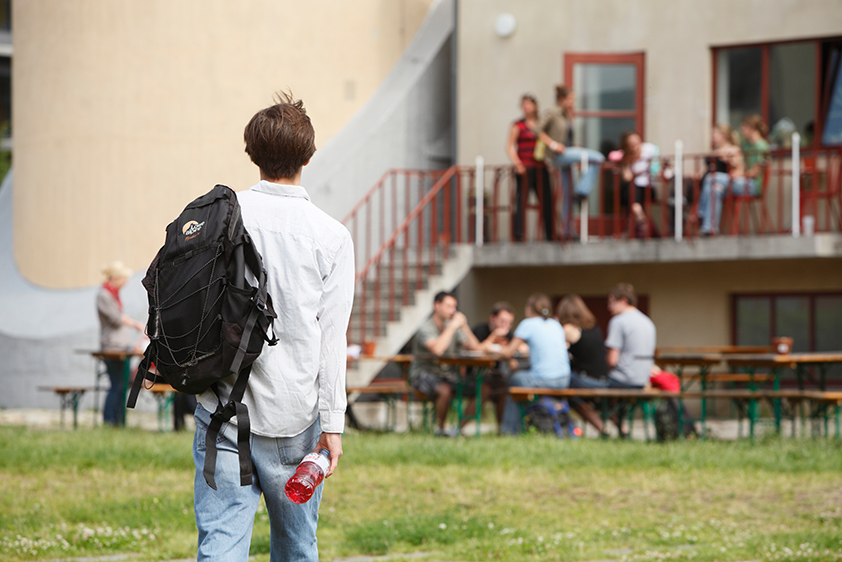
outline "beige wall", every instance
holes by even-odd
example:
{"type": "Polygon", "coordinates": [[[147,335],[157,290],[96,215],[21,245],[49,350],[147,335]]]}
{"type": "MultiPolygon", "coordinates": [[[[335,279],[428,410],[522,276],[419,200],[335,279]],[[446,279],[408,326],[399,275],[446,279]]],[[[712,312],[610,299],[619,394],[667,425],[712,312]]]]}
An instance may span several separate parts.
{"type": "Polygon", "coordinates": [[[650,314],[658,329],[658,346],[697,345],[726,345],[731,343],[730,296],[735,293],[752,293],[842,291],[842,259],[806,259],[805,260],[728,262],[525,268],[475,269],[459,287],[460,308],[465,312],[472,324],[486,318],[493,303],[499,300],[508,300],[515,307],[518,320],[522,319],[525,302],[530,294],[540,291],[554,297],[574,292],[584,296],[604,295],[618,282],[630,282],[638,292],[649,296],[650,314]]]}
{"type": "Polygon", "coordinates": [[[554,102],[553,86],[563,79],[563,55],[567,52],[607,53],[645,52],[645,130],[647,139],[660,145],[663,153],[672,153],[675,139],[683,139],[686,151],[703,151],[709,144],[709,132],[712,116],[711,46],[842,35],[842,0],[712,0],[698,1],[652,0],[531,0],[523,3],[510,0],[463,0],[459,3],[458,136],[458,162],[465,164],[472,163],[477,155],[484,155],[486,163],[497,164],[508,162],[503,148],[511,122],[520,116],[519,95],[529,91],[535,93],[543,110],[554,102]],[[518,23],[517,31],[508,38],[499,38],[493,31],[495,16],[506,11],[516,16],[518,23]]]}
{"type": "Polygon", "coordinates": [[[242,190],[257,181],[258,173],[243,151],[242,131],[250,116],[271,103],[274,91],[289,89],[304,100],[316,128],[318,146],[324,145],[369,98],[396,62],[423,20],[433,0],[373,0],[301,2],[290,0],[253,0],[245,3],[222,0],[30,0],[14,3],[15,54],[13,83],[15,152],[14,253],[22,274],[35,284],[57,288],[85,286],[98,282],[100,268],[109,261],[121,258],[137,271],[145,268],[162,242],[164,228],[190,199],[222,182],[242,190]]]}

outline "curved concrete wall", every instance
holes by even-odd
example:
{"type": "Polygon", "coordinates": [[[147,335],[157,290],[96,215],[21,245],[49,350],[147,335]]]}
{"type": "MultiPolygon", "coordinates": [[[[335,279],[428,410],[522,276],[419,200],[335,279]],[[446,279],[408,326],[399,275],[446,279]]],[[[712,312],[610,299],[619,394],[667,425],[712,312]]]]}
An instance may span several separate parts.
{"type": "Polygon", "coordinates": [[[324,146],[372,96],[399,59],[423,21],[433,0],[376,0],[300,2],[292,0],[255,0],[243,3],[224,0],[75,0],[71,2],[33,0],[13,3],[15,49],[13,75],[16,186],[14,249],[20,272],[33,283],[50,288],[84,287],[98,282],[102,265],[119,258],[138,271],[146,266],[160,244],[164,227],[190,200],[221,182],[241,190],[255,183],[259,174],[243,151],[242,130],[255,111],[272,103],[273,92],[287,88],[304,100],[316,128],[318,146],[324,146]]]}
{"type": "MultiPolygon", "coordinates": [[[[173,181],[146,191],[142,207],[154,204],[172,208],[166,217],[160,217],[149,254],[144,253],[144,236],[127,218],[140,216],[125,186],[94,200],[95,211],[130,209],[122,214],[108,213],[120,232],[107,241],[97,229],[109,223],[89,224],[91,215],[73,216],[92,201],[93,185],[71,194],[72,184],[63,182],[39,183],[37,155],[61,150],[32,123],[20,144],[16,133],[16,173],[9,175],[0,190],[0,356],[0,384],[7,390],[0,395],[0,407],[57,407],[58,399],[50,393],[37,391],[38,385],[92,384],[96,361],[78,350],[92,350],[98,346],[98,325],[94,305],[99,264],[116,257],[127,260],[130,252],[107,255],[119,243],[145,254],[133,265],[142,270],[163,240],[163,228],[194,194],[209,187],[194,178],[175,189],[173,181]],[[25,266],[33,267],[51,280],[86,279],[84,288],[50,289],[39,286],[22,275],[25,266]],[[33,231],[32,217],[58,213],[60,217],[49,235],[33,231]],[[65,276],[62,268],[73,266],[74,272],[65,276]],[[27,172],[21,180],[21,165],[27,172]]],[[[452,159],[451,74],[450,36],[453,29],[453,0],[437,0],[406,52],[354,117],[317,152],[303,179],[318,205],[340,219],[389,167],[429,168],[447,166],[452,159]]],[[[247,178],[239,187],[247,187],[255,181],[256,169],[247,161],[240,145],[242,127],[254,111],[268,102],[271,90],[267,90],[266,99],[251,105],[237,123],[237,135],[219,145],[246,162],[247,178]]],[[[138,272],[121,291],[127,314],[142,320],[146,313],[146,298],[138,272]]],[[[221,170],[226,163],[236,166],[227,156],[202,173],[208,183],[213,181],[211,172],[221,170]]],[[[88,165],[100,150],[89,146],[88,165]]],[[[93,405],[92,397],[86,396],[83,408],[93,405]]],[[[430,2],[404,2],[408,5],[427,6],[430,2]]],[[[103,171],[94,178],[100,182],[109,175],[103,171]]],[[[189,139],[177,137],[172,142],[189,144],[189,139]]],[[[21,101],[23,115],[33,110],[21,101]]],[[[307,102],[311,114],[316,103],[307,102]]],[[[130,139],[129,144],[140,143],[141,139],[130,139]]],[[[61,143],[73,143],[69,137],[61,143]]]]}

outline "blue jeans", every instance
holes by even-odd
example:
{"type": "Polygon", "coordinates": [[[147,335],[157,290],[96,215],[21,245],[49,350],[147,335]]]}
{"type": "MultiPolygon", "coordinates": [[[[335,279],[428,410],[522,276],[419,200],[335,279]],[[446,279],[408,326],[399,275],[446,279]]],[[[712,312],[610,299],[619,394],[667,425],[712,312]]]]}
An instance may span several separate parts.
{"type": "MultiPolygon", "coordinates": [[[[509,380],[509,386],[524,387],[532,387],[562,389],[568,388],[570,384],[570,375],[554,379],[546,379],[537,377],[530,371],[517,371],[509,380]]],[[[510,396],[507,396],[501,426],[501,433],[509,435],[515,435],[521,433],[521,419],[519,406],[512,400],[510,396]]]]}
{"type": "Polygon", "coordinates": [[[125,425],[124,410],[122,403],[125,383],[124,378],[124,361],[120,360],[104,360],[110,383],[110,387],[106,395],[103,410],[103,422],[109,425],[125,425]]]}
{"type": "Polygon", "coordinates": [[[589,164],[586,172],[582,174],[573,192],[579,196],[586,197],[592,192],[595,185],[605,158],[600,152],[591,149],[576,147],[566,147],[563,153],[553,155],[553,163],[555,168],[561,171],[562,219],[565,223],[564,231],[565,237],[569,236],[571,223],[570,192],[569,178],[566,172],[573,165],[581,163],[583,154],[585,155],[589,164]]]}
{"type": "Polygon", "coordinates": [[[305,455],[311,452],[316,445],[321,432],[318,420],[298,436],[286,438],[270,438],[251,434],[250,440],[252,461],[254,466],[254,483],[250,486],[241,487],[236,443],[237,427],[229,422],[223,425],[217,440],[218,453],[215,474],[216,492],[208,486],[202,474],[205,454],[205,437],[211,414],[199,404],[195,412],[196,430],[193,449],[195,467],[194,498],[196,524],[198,529],[198,561],[229,562],[247,561],[255,515],[261,494],[264,495],[270,523],[270,561],[317,562],[319,557],[316,536],[318,513],[322,492],[321,484],[308,503],[296,504],[287,499],[284,493],[285,484],[305,455]]]}
{"type": "Polygon", "coordinates": [[[718,232],[722,206],[722,201],[726,193],[726,188],[730,188],[731,194],[736,195],[750,194],[754,196],[760,195],[754,178],[737,177],[732,179],[726,172],[714,172],[706,176],[703,183],[699,201],[698,214],[702,218],[701,231],[705,233],[718,232]]]}

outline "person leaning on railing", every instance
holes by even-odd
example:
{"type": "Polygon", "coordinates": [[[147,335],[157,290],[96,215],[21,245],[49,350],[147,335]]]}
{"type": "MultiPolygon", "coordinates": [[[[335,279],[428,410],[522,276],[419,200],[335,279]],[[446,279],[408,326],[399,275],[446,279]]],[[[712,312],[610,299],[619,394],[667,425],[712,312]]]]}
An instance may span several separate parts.
{"type": "Polygon", "coordinates": [[[555,169],[561,171],[562,201],[562,219],[565,223],[564,235],[567,239],[571,233],[571,189],[567,172],[573,165],[580,164],[584,158],[588,163],[588,169],[581,176],[573,192],[579,197],[587,197],[592,191],[598,177],[604,157],[601,153],[595,150],[573,146],[572,114],[575,102],[575,95],[568,86],[558,85],[556,89],[557,105],[545,113],[538,125],[539,138],[546,144],[552,155],[551,161],[555,169]]]}

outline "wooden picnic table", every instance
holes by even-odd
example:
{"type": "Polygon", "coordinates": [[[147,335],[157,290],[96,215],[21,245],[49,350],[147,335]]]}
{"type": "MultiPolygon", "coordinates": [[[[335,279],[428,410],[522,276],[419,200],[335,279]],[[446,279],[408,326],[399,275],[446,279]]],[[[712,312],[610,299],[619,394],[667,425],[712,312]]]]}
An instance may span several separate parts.
{"type": "Polygon", "coordinates": [[[80,401],[85,392],[97,389],[96,387],[74,386],[39,386],[37,390],[44,391],[51,391],[58,395],[60,399],[60,422],[62,428],[64,426],[65,409],[71,408],[73,415],[73,428],[78,429],[78,409],[80,401]]]}
{"type": "MultiPolygon", "coordinates": [[[[129,389],[129,382],[131,374],[130,362],[133,357],[143,357],[142,353],[136,350],[116,349],[106,349],[102,350],[78,350],[75,352],[89,355],[96,359],[104,361],[109,360],[122,361],[123,365],[123,376],[124,380],[123,391],[121,398],[121,418],[119,421],[119,425],[125,426],[126,420],[126,401],[129,389]]],[[[94,389],[97,394],[100,387],[98,379],[101,373],[97,372],[95,378],[95,385],[94,389]]],[[[98,403],[95,406],[95,416],[97,412],[98,403]]],[[[98,396],[95,395],[95,403],[98,402],[98,396]]]]}
{"type": "MultiPolygon", "coordinates": [[[[402,378],[379,379],[375,378],[366,385],[362,386],[346,386],[346,393],[350,395],[355,394],[376,394],[385,402],[387,409],[385,429],[393,429],[397,424],[397,401],[406,398],[408,401],[412,394],[412,390],[408,383],[409,367],[414,357],[409,354],[397,354],[392,356],[384,355],[371,355],[347,356],[347,362],[367,361],[398,364],[401,368],[402,378]]],[[[349,402],[346,407],[346,414],[352,426],[358,429],[364,429],[353,412],[353,403],[349,402]]],[[[407,425],[411,429],[412,425],[408,406],[407,409],[407,425]]]]}
{"type": "MultiPolygon", "coordinates": [[[[827,367],[833,364],[842,364],[842,351],[833,351],[831,352],[808,352],[784,354],[771,353],[755,354],[739,354],[729,355],[726,359],[729,366],[738,369],[744,369],[753,375],[757,369],[766,368],[771,370],[773,377],[773,385],[775,390],[780,389],[780,374],[782,369],[788,368],[793,369],[796,375],[799,390],[805,390],[805,382],[812,380],[820,391],[826,391],[827,367]],[[819,377],[818,381],[811,378],[808,372],[808,367],[816,367],[819,371],[819,377]]],[[[780,432],[780,402],[776,400],[774,406],[777,432],[780,432]]],[[[828,419],[825,415],[825,425],[828,419]]]]}
{"type": "MultiPolygon", "coordinates": [[[[482,411],[482,381],[484,373],[487,368],[496,366],[504,358],[498,354],[461,353],[457,355],[441,356],[436,359],[438,363],[444,365],[455,366],[461,370],[469,367],[475,369],[474,373],[476,377],[475,400],[476,400],[475,413],[476,437],[480,436],[480,427],[482,411]]],[[[464,373],[460,373],[459,384],[457,388],[457,406],[458,422],[460,426],[464,418],[463,407],[462,384],[464,384],[464,373]]]]}

